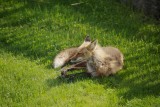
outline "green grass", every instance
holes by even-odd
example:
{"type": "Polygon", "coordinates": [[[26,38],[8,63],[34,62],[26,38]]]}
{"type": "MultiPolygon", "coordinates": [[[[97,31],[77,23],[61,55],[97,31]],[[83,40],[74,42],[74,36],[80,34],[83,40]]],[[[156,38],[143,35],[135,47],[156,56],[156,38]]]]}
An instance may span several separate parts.
{"type": "MultiPolygon", "coordinates": [[[[98,0],[100,1],[92,0],[43,0],[11,0],[9,1],[1,0],[0,9],[0,93],[1,97],[0,102],[0,106],[5,107],[11,106],[20,107],[24,106],[29,107],[35,106],[46,107],[60,107],[64,106],[75,107],[86,107],[90,106],[97,107],[117,107],[121,106],[134,107],[136,106],[141,107],[156,107],[160,106],[160,36],[160,27],[159,22],[145,16],[141,13],[135,12],[130,8],[122,4],[116,0],[98,0]],[[100,78],[92,78],[88,77],[80,71],[74,71],[78,74],[73,77],[67,78],[60,78],[60,72],[52,68],[52,61],[55,55],[62,50],[68,48],[80,45],[87,34],[89,34],[92,39],[97,39],[102,46],[112,45],[118,48],[124,53],[125,59],[125,63],[124,67],[120,72],[113,76],[100,78]],[[73,6],[69,5],[77,2],[85,2],[79,5],[73,6]]],[[[76,73],[72,72],[71,75],[76,73]]]]}

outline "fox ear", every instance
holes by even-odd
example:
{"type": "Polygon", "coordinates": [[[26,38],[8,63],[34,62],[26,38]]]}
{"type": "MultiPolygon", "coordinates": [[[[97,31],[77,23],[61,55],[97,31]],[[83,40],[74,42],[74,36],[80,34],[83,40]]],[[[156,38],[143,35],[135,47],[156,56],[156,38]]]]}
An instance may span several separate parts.
{"type": "Polygon", "coordinates": [[[88,47],[89,50],[94,50],[98,42],[98,40],[96,40],[92,42],[88,47]]]}
{"type": "Polygon", "coordinates": [[[90,35],[87,35],[84,41],[86,42],[90,42],[91,40],[89,36],[90,35]]]}

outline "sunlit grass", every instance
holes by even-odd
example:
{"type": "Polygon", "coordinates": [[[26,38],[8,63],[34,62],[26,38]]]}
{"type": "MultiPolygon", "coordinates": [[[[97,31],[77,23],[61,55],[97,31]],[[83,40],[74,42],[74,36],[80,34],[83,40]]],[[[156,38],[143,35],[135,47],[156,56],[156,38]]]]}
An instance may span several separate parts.
{"type": "MultiPolygon", "coordinates": [[[[160,40],[160,27],[154,19],[150,19],[140,13],[136,12],[120,3],[115,0],[103,0],[99,1],[93,0],[81,0],[82,4],[72,6],[71,4],[76,3],[81,1],[70,0],[68,1],[49,0],[17,1],[12,0],[10,1],[2,1],[0,11],[0,70],[1,74],[0,78],[1,84],[1,97],[0,106],[42,106],[40,107],[49,106],[92,106],[99,107],[134,106],[151,106],[155,107],[160,105],[160,77],[160,40]],[[115,76],[99,78],[92,78],[88,77],[84,74],[79,74],[74,77],[68,78],[60,78],[60,71],[52,69],[52,61],[55,55],[62,50],[68,48],[78,46],[82,43],[84,38],[89,34],[92,39],[98,39],[98,42],[103,46],[111,45],[117,47],[124,53],[125,59],[125,64],[123,69],[117,74],[115,76]]],[[[75,71],[79,73],[80,71],[75,71]]]]}

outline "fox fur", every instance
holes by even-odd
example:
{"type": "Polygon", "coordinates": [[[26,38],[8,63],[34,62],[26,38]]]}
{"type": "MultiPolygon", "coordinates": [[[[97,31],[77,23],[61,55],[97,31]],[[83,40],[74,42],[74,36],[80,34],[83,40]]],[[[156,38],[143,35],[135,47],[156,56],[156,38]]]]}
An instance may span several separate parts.
{"type": "Polygon", "coordinates": [[[84,41],[79,47],[71,48],[61,51],[59,54],[58,53],[54,59],[53,63],[53,67],[56,68],[62,67],[68,62],[72,59],[72,58],[77,52],[79,50],[87,46],[92,42],[89,41],[91,41],[89,37],[90,36],[87,36],[84,41]]]}
{"type": "Polygon", "coordinates": [[[109,75],[117,73],[119,70],[123,68],[123,63],[124,65],[123,59],[124,61],[123,55],[120,50],[114,47],[109,46],[105,47],[101,47],[97,42],[97,40],[92,42],[91,41],[89,38],[90,37],[86,37],[84,41],[79,47],[71,48],[65,50],[59,53],[55,58],[53,64],[54,68],[60,67],[64,66],[64,64],[70,61],[70,62],[77,63],[85,61],[86,62],[85,66],[86,64],[87,73],[92,74],[90,75],[94,77],[99,76],[109,76],[109,75]]]}
{"type": "Polygon", "coordinates": [[[67,49],[63,51],[60,52],[55,58],[53,62],[53,66],[54,68],[58,68],[64,66],[64,64],[68,62],[71,56],[72,57],[75,53],[76,55],[77,49],[78,48],[71,48],[67,49]]]}
{"type": "Polygon", "coordinates": [[[98,46],[93,50],[93,53],[91,57],[89,59],[87,63],[87,68],[88,72],[90,72],[92,76],[109,76],[111,74],[115,74],[118,70],[122,69],[123,65],[123,56],[116,48],[110,47],[102,48],[98,46]],[[116,52],[115,55],[110,54],[113,52],[116,52]],[[107,51],[105,50],[109,50],[109,52],[107,51]]]}
{"type": "Polygon", "coordinates": [[[73,62],[80,62],[86,60],[87,62],[86,67],[87,65],[87,72],[90,73],[93,77],[98,76],[110,76],[108,75],[114,74],[121,69],[122,69],[123,65],[123,55],[117,48],[111,47],[102,47],[96,42],[98,41],[93,41],[95,42],[89,43],[91,44],[86,47],[82,48],[78,50],[77,51],[76,55],[72,57],[73,62]]]}

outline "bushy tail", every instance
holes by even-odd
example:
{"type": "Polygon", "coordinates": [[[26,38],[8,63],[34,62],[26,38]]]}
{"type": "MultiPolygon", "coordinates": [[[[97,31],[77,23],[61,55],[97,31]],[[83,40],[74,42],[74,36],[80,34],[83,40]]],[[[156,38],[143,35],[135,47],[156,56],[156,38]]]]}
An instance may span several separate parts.
{"type": "Polygon", "coordinates": [[[58,54],[57,55],[54,60],[53,62],[53,66],[54,68],[58,68],[64,66],[64,64],[66,64],[70,59],[77,51],[77,48],[71,48],[67,49],[63,51],[58,54]]]}
{"type": "Polygon", "coordinates": [[[53,67],[56,68],[61,67],[66,63],[66,59],[59,56],[59,55],[57,56],[56,56],[53,62],[53,67]]]}

